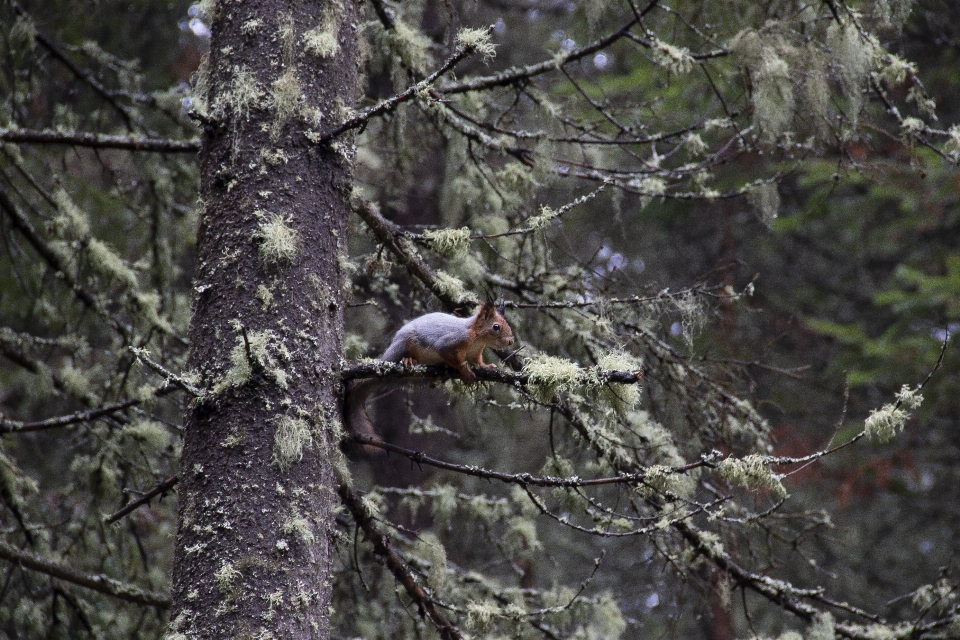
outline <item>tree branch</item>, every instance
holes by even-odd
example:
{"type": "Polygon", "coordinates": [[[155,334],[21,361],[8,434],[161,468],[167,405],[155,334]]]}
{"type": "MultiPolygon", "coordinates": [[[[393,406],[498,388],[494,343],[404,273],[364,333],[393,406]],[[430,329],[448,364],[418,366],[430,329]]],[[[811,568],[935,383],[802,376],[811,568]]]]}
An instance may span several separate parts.
{"type": "Polygon", "coordinates": [[[58,278],[62,279],[71,288],[78,299],[94,312],[110,321],[112,325],[125,339],[129,338],[132,330],[104,308],[99,299],[68,274],[67,267],[58,255],[41,237],[30,222],[16,206],[5,189],[0,183],[0,207],[7,213],[13,227],[21,233],[54,271],[58,278]]]}
{"type": "MultiPolygon", "coordinates": [[[[619,484],[640,484],[648,477],[645,470],[626,475],[589,479],[583,479],[576,477],[535,476],[525,473],[514,474],[481,468],[473,465],[463,465],[449,462],[428,456],[422,451],[417,451],[358,434],[350,434],[346,439],[354,443],[371,446],[408,457],[412,462],[489,480],[496,480],[521,486],[554,487],[575,488],[619,484]]],[[[679,467],[665,468],[658,469],[661,474],[678,474],[707,465],[707,459],[705,458],[679,467]]]]}
{"type": "Polygon", "coordinates": [[[104,148],[173,153],[195,153],[199,151],[200,143],[198,139],[184,140],[158,139],[141,136],[119,136],[80,132],[64,132],[49,130],[15,129],[0,129],[0,140],[13,143],[60,144],[96,148],[104,148]]]}
{"type": "Polygon", "coordinates": [[[620,29],[584,47],[554,58],[521,68],[514,67],[490,76],[481,77],[457,84],[438,87],[438,91],[443,94],[455,94],[489,89],[524,82],[536,76],[555,70],[568,63],[587,56],[608,46],[625,35],[638,21],[634,18],[620,29]]]}
{"type": "Polygon", "coordinates": [[[171,601],[169,595],[146,590],[115,580],[104,575],[86,573],[65,565],[48,560],[30,552],[18,549],[5,541],[0,541],[0,557],[21,567],[33,570],[122,600],[163,609],[169,608],[171,601]]]}
{"type": "Polygon", "coordinates": [[[148,504],[150,500],[158,495],[164,495],[178,483],[179,479],[179,475],[175,475],[168,478],[139,498],[129,503],[103,520],[104,524],[112,524],[135,510],[141,506],[148,504]]]}
{"type": "MultiPolygon", "coordinates": [[[[426,78],[412,85],[402,92],[382,101],[378,104],[365,110],[314,140],[318,144],[326,143],[345,132],[361,126],[374,117],[382,114],[391,112],[404,102],[408,101],[429,87],[439,78],[448,72],[457,64],[476,50],[476,45],[461,45],[449,59],[438,69],[426,78]]],[[[488,34],[492,31],[492,27],[487,27],[488,34]]]]}
{"type": "MultiPolygon", "coordinates": [[[[461,376],[456,371],[443,365],[428,366],[418,365],[407,365],[382,361],[347,364],[341,371],[341,375],[344,380],[363,378],[416,378],[425,377],[443,379],[455,379],[461,376]]],[[[497,382],[523,388],[529,383],[529,375],[522,373],[516,373],[499,369],[481,367],[472,369],[479,381],[497,382]]],[[[595,370],[582,369],[598,377],[602,383],[637,384],[643,379],[641,371],[595,370]]]]}
{"type": "Polygon", "coordinates": [[[351,513],[358,526],[362,529],[373,547],[376,554],[416,603],[421,616],[427,615],[439,632],[443,640],[461,640],[462,636],[458,628],[451,623],[422,586],[417,581],[413,573],[392,547],[387,537],[379,528],[363,504],[359,496],[349,487],[343,484],[337,489],[343,503],[351,513]]]}

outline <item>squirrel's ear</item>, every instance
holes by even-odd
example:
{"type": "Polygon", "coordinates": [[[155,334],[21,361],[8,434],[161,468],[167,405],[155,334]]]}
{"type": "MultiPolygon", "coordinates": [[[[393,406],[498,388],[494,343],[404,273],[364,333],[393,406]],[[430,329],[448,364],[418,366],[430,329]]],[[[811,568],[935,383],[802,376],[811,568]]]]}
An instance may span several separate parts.
{"type": "Polygon", "coordinates": [[[492,317],[494,312],[494,307],[493,302],[485,301],[481,303],[478,313],[478,318],[486,319],[492,317]]]}
{"type": "Polygon", "coordinates": [[[505,311],[505,301],[501,298],[497,301],[496,305],[496,309],[498,313],[502,316],[504,315],[505,311]]]}

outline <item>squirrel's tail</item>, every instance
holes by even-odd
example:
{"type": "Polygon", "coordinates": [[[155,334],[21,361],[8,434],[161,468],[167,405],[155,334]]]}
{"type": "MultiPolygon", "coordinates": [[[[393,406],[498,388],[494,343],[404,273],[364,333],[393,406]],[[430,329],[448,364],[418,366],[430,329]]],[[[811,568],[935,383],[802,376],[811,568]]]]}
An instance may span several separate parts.
{"type": "MultiPolygon", "coordinates": [[[[360,381],[350,381],[345,396],[345,415],[348,429],[351,433],[376,440],[381,440],[374,427],[366,411],[366,401],[371,394],[385,385],[383,380],[374,378],[360,381]]],[[[383,453],[383,449],[373,445],[363,444],[353,444],[350,448],[366,456],[371,456],[383,453]]]]}

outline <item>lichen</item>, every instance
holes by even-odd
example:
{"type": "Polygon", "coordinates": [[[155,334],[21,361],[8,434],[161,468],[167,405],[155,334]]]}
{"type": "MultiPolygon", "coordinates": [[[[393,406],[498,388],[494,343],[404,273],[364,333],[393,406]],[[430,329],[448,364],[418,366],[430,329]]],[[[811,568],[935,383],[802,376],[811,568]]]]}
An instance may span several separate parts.
{"type": "Polygon", "coordinates": [[[741,458],[728,457],[717,466],[718,473],[727,481],[736,484],[755,490],[770,490],[779,498],[787,497],[787,492],[781,480],[781,476],[770,470],[767,459],[757,454],[751,454],[741,458]]]}
{"type": "Polygon", "coordinates": [[[264,211],[259,211],[255,212],[266,219],[260,222],[256,236],[259,240],[259,254],[261,261],[265,264],[290,263],[300,254],[301,244],[299,233],[289,225],[280,214],[270,214],[264,211]]]}
{"type": "Polygon", "coordinates": [[[752,184],[745,188],[747,198],[754,210],[758,218],[765,226],[769,228],[778,215],[781,202],[777,182],[761,182],[752,184]]]}
{"type": "Polygon", "coordinates": [[[481,55],[483,61],[486,62],[496,56],[495,47],[490,40],[490,31],[485,28],[460,28],[456,36],[458,47],[474,51],[481,55]]]}
{"type": "Polygon", "coordinates": [[[305,419],[286,415],[278,417],[274,440],[274,462],[282,469],[287,469],[295,462],[302,459],[304,449],[311,448],[313,439],[309,424],[305,419]]]}
{"type": "Polygon", "coordinates": [[[887,442],[903,429],[910,416],[909,412],[902,407],[906,406],[909,409],[914,409],[919,407],[923,399],[917,390],[911,390],[907,385],[903,385],[897,396],[899,402],[888,404],[874,411],[865,419],[864,430],[868,437],[880,443],[887,442]]]}
{"type": "Polygon", "coordinates": [[[575,363],[566,359],[538,354],[526,360],[522,371],[528,378],[527,388],[536,399],[541,402],[550,402],[555,395],[566,391],[570,391],[580,386],[584,378],[584,371],[575,363]]]}
{"type": "Polygon", "coordinates": [[[300,109],[302,102],[302,87],[294,66],[285,70],[273,83],[271,89],[272,104],[274,111],[274,119],[271,125],[271,136],[275,141],[279,136],[284,126],[300,109]]]}
{"type": "Polygon", "coordinates": [[[470,241],[470,229],[466,227],[458,229],[444,229],[426,230],[423,235],[434,251],[448,258],[454,259],[462,256],[468,250],[470,241]]]}
{"type": "MultiPolygon", "coordinates": [[[[636,384],[628,384],[608,383],[601,386],[598,393],[600,401],[614,409],[621,416],[634,409],[640,398],[640,386],[636,384]]],[[[626,352],[612,351],[601,356],[598,360],[598,370],[626,371],[635,372],[641,370],[643,365],[642,360],[626,352]]]]}

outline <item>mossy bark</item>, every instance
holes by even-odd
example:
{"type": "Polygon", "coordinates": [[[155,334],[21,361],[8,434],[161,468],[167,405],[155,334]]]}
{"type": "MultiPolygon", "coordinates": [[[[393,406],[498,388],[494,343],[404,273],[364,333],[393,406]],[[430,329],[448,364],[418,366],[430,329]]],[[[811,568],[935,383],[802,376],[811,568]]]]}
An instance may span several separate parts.
{"type": "Polygon", "coordinates": [[[328,638],[333,509],[336,497],[333,467],[338,451],[337,371],[342,353],[344,300],[340,257],[346,252],[346,222],[351,179],[350,140],[319,147],[309,142],[310,135],[340,121],[340,106],[353,104],[357,82],[356,5],[283,1],[241,0],[215,4],[205,95],[197,102],[204,131],[200,156],[202,209],[197,239],[190,363],[205,393],[188,407],[183,448],[170,635],[194,638],[257,637],[328,638]],[[339,15],[338,56],[327,59],[307,52],[302,35],[319,24],[326,9],[339,15]],[[263,248],[278,220],[283,221],[287,249],[281,257],[263,248]]]}

